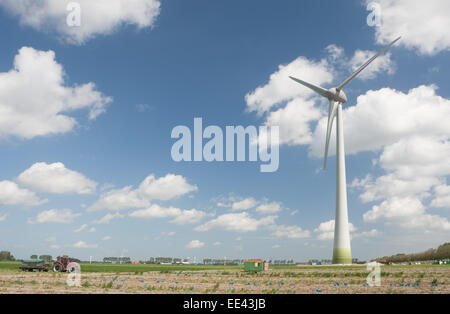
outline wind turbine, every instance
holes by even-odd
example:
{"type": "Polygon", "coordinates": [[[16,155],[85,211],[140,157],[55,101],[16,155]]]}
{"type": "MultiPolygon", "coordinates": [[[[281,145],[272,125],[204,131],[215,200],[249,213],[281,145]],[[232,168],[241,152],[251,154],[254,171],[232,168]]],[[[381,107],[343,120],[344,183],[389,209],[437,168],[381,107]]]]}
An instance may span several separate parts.
{"type": "Polygon", "coordinates": [[[352,260],[348,219],[347,194],[345,160],[344,139],[342,109],[342,105],[348,101],[343,89],[348,84],[377,58],[397,42],[402,37],[399,37],[380,51],[366,62],[340,85],[338,87],[327,90],[296,78],[290,76],[291,79],[304,86],[310,89],[329,100],[329,108],[324,161],[324,170],[326,169],[328,153],[332,129],[335,117],[337,121],[337,134],[336,138],[337,142],[336,148],[337,152],[336,193],[336,214],[334,236],[333,264],[351,264],[352,260]]]}

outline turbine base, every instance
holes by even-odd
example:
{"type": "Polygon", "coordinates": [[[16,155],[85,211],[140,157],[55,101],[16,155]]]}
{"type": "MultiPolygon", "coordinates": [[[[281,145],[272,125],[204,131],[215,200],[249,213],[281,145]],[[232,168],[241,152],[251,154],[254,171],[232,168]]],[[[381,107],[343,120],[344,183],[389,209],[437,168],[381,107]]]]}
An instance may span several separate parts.
{"type": "Polygon", "coordinates": [[[335,264],[352,264],[352,260],[351,249],[339,248],[335,248],[333,251],[333,256],[332,263],[335,264]]]}

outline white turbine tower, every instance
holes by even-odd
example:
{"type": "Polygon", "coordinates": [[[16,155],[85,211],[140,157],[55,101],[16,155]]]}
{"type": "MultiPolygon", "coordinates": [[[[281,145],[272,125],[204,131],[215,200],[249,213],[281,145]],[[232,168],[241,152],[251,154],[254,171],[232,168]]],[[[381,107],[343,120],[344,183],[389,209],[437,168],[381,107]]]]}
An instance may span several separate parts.
{"type": "Polygon", "coordinates": [[[347,195],[346,178],[344,139],[342,111],[342,105],[347,102],[347,97],[342,89],[349,83],[377,58],[398,41],[402,37],[399,37],[379,52],[365,63],[338,87],[327,90],[293,77],[290,78],[310,89],[329,100],[329,109],[326,139],[324,163],[324,169],[326,169],[331,133],[335,116],[337,120],[337,134],[336,138],[337,142],[336,149],[337,160],[336,197],[336,213],[334,237],[333,264],[351,264],[352,262],[348,221],[347,195]]]}

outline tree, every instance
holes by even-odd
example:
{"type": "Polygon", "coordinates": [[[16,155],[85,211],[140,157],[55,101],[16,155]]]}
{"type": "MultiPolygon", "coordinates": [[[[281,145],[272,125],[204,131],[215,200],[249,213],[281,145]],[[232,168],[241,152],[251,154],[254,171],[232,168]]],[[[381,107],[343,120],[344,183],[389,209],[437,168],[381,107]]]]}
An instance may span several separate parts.
{"type": "Polygon", "coordinates": [[[42,255],[38,257],[40,258],[38,259],[41,259],[45,261],[46,262],[51,262],[52,260],[52,256],[50,255],[42,255]]]}
{"type": "Polygon", "coordinates": [[[15,259],[13,255],[8,251],[1,251],[0,254],[0,261],[15,261],[15,259]]]}
{"type": "Polygon", "coordinates": [[[38,255],[34,255],[36,254],[32,255],[31,254],[30,259],[38,259],[38,255]]]}

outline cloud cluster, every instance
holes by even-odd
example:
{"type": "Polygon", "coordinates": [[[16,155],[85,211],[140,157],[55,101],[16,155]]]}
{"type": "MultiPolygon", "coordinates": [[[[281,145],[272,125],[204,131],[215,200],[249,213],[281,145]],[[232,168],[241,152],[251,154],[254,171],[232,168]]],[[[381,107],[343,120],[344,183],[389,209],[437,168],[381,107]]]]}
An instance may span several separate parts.
{"type": "Polygon", "coordinates": [[[59,162],[58,163],[48,164],[44,162],[40,162],[34,164],[28,169],[23,172],[17,177],[17,181],[24,186],[29,188],[34,191],[42,193],[63,194],[70,194],[74,193],[79,194],[93,194],[96,189],[97,183],[87,178],[82,174],[66,168],[64,164],[59,162]]]}
{"type": "MultiPolygon", "coordinates": [[[[447,158],[450,154],[450,124],[446,121],[450,114],[450,100],[439,96],[437,85],[422,85],[405,92],[389,88],[370,90],[358,97],[356,106],[346,106],[343,113],[346,150],[347,154],[356,154],[362,152],[372,152],[378,155],[374,163],[381,174],[375,177],[371,174],[354,181],[352,187],[361,190],[361,200],[366,203],[376,202],[372,209],[363,216],[366,223],[380,222],[407,228],[415,227],[427,230],[448,230],[449,222],[447,218],[427,213],[431,207],[449,207],[450,192],[446,180],[450,173],[450,163],[447,158]]],[[[338,70],[345,64],[355,68],[373,53],[366,51],[356,51],[353,57],[346,59],[344,49],[334,45],[327,46],[328,57],[318,62],[301,57],[286,66],[280,66],[278,71],[271,75],[268,83],[247,95],[247,110],[264,114],[265,124],[276,124],[280,126],[281,144],[307,146],[311,158],[322,158],[324,151],[327,114],[323,103],[306,89],[286,78],[290,75],[321,85],[332,81],[337,75],[338,70]],[[291,89],[302,90],[296,94],[291,89]]],[[[370,65],[359,79],[371,79],[380,74],[393,74],[395,66],[389,53],[370,65]]],[[[332,132],[330,151],[331,156],[335,154],[335,132],[332,132]]],[[[328,238],[332,235],[323,231],[319,237],[328,238]]]]}
{"type": "Polygon", "coordinates": [[[259,227],[264,226],[273,225],[277,216],[269,216],[258,219],[252,218],[248,213],[244,212],[242,213],[238,213],[224,214],[201,225],[195,228],[195,230],[200,232],[204,232],[208,231],[212,229],[223,229],[228,231],[241,232],[245,232],[256,231],[259,227]]]}
{"type": "Polygon", "coordinates": [[[186,248],[191,249],[201,248],[204,247],[205,243],[198,240],[194,240],[190,242],[186,245],[186,248]]]}
{"type": "MultiPolygon", "coordinates": [[[[400,44],[410,49],[416,50],[421,54],[428,55],[432,55],[442,51],[449,50],[450,46],[450,34],[447,29],[450,29],[450,20],[448,17],[450,14],[450,3],[446,0],[421,1],[401,0],[379,0],[375,1],[381,6],[381,25],[376,28],[376,41],[381,44],[386,44],[399,35],[403,37],[400,44]]],[[[366,4],[374,1],[366,0],[366,4]]]]}
{"type": "Polygon", "coordinates": [[[174,218],[169,222],[181,225],[190,224],[198,222],[208,215],[205,212],[194,209],[188,210],[182,210],[178,208],[172,207],[164,207],[154,204],[149,207],[145,209],[139,210],[134,211],[129,214],[130,217],[137,218],[149,219],[158,218],[174,218]]]}
{"type": "Polygon", "coordinates": [[[113,100],[96,90],[94,82],[72,87],[65,84],[65,75],[62,65],[56,62],[54,51],[40,51],[30,47],[22,47],[16,56],[14,62],[14,68],[8,72],[0,73],[0,113],[0,137],[15,136],[26,139],[42,136],[67,133],[77,125],[77,120],[67,114],[81,109],[89,109],[89,120],[95,120],[101,113],[105,112],[105,108],[113,100]]]}
{"type": "Polygon", "coordinates": [[[76,44],[81,44],[98,35],[105,35],[113,33],[123,26],[130,25],[134,25],[139,29],[147,28],[153,26],[160,11],[160,2],[156,0],[77,0],[76,3],[80,5],[80,11],[73,11],[73,13],[81,13],[80,26],[74,27],[67,26],[67,19],[70,12],[66,9],[69,2],[57,0],[43,0],[39,1],[31,0],[0,0],[0,5],[19,18],[21,24],[29,26],[37,30],[46,32],[55,33],[63,40],[69,43],[76,44]]]}
{"type": "MultiPolygon", "coordinates": [[[[327,56],[319,61],[311,60],[304,57],[299,57],[286,65],[280,65],[277,71],[270,76],[268,83],[255,89],[246,95],[247,111],[257,113],[265,118],[264,125],[280,127],[280,143],[292,146],[299,145],[309,145],[313,143],[317,144],[317,131],[321,136],[326,133],[322,129],[323,125],[314,131],[313,126],[327,116],[323,99],[307,88],[291,80],[288,76],[294,76],[311,83],[325,88],[332,83],[337,84],[336,80],[341,69],[351,69],[351,71],[343,73],[345,77],[350,74],[376,53],[375,51],[367,51],[357,50],[351,58],[347,58],[343,48],[335,45],[330,45],[326,48],[327,56]]],[[[381,74],[394,74],[396,66],[389,53],[381,56],[368,67],[357,79],[362,80],[372,79],[381,74]]],[[[265,140],[261,136],[260,140],[265,140]]]]}
{"type": "Polygon", "coordinates": [[[152,200],[159,200],[166,201],[177,198],[198,190],[197,186],[189,184],[186,178],[179,175],[169,174],[156,180],[155,175],[150,175],[144,179],[137,189],[133,189],[133,186],[128,186],[121,189],[116,189],[110,190],[102,194],[98,200],[88,208],[88,211],[93,211],[106,209],[116,211],[139,208],[149,207],[152,200]]]}
{"type": "Polygon", "coordinates": [[[29,207],[38,206],[47,202],[47,199],[43,200],[39,199],[39,197],[33,192],[26,189],[20,188],[15,182],[4,180],[6,181],[0,181],[0,206],[20,206],[29,207]]]}
{"type": "Polygon", "coordinates": [[[28,223],[33,224],[56,223],[61,224],[69,224],[73,222],[73,220],[82,215],[78,213],[73,213],[72,210],[68,209],[56,210],[58,209],[50,209],[52,210],[48,210],[40,212],[35,219],[30,219],[29,218],[28,223]]]}
{"type": "Polygon", "coordinates": [[[247,211],[251,209],[255,209],[255,211],[261,214],[270,214],[279,212],[283,210],[283,205],[279,202],[270,202],[266,197],[261,200],[257,200],[253,197],[242,198],[234,195],[231,195],[227,197],[222,197],[218,198],[218,202],[215,204],[219,207],[225,208],[229,208],[233,211],[247,211]]]}

